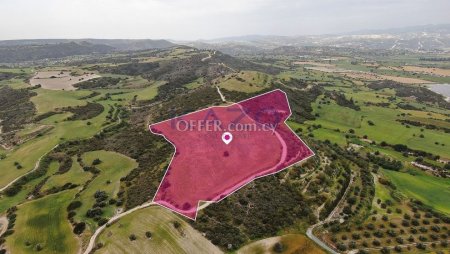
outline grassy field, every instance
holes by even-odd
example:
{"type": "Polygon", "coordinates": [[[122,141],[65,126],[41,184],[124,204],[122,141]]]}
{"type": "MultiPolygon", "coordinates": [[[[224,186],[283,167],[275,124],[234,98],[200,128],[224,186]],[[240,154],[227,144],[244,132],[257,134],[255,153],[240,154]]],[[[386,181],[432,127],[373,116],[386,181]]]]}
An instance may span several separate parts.
{"type": "MultiPolygon", "coordinates": [[[[101,190],[106,192],[110,198],[115,198],[120,186],[120,178],[125,176],[133,169],[137,167],[137,163],[130,158],[118,153],[107,151],[92,151],[94,152],[89,152],[82,155],[83,162],[87,165],[91,165],[94,160],[98,158],[102,161],[99,165],[95,166],[102,171],[88,186],[81,194],[79,198],[83,203],[82,207],[77,210],[76,219],[80,221],[86,221],[90,226],[93,231],[98,225],[92,220],[85,216],[87,210],[91,208],[94,205],[95,201],[94,195],[97,190],[101,190]]],[[[104,209],[104,217],[111,217],[115,214],[114,206],[109,206],[104,209]]]]}
{"type": "Polygon", "coordinates": [[[0,214],[4,212],[10,207],[18,204],[25,201],[29,193],[33,190],[34,186],[40,182],[44,177],[47,177],[53,175],[58,170],[59,166],[60,165],[56,162],[52,162],[49,167],[48,171],[47,172],[43,177],[35,179],[24,185],[19,193],[12,197],[2,196],[0,199],[0,214]]]}
{"type": "Polygon", "coordinates": [[[183,86],[189,89],[194,89],[200,87],[203,83],[203,78],[198,78],[198,79],[192,82],[185,85],[183,86]]]}
{"type": "MultiPolygon", "coordinates": [[[[319,116],[316,120],[305,122],[310,125],[315,124],[319,124],[328,131],[319,129],[312,132],[320,139],[325,139],[342,144],[343,140],[338,138],[338,134],[343,136],[352,128],[358,136],[362,136],[367,135],[369,139],[378,142],[385,141],[391,144],[405,144],[411,148],[433,153],[445,158],[450,157],[447,147],[450,143],[450,139],[447,134],[442,131],[424,129],[420,127],[411,126],[407,128],[396,120],[401,118],[397,109],[385,107],[365,106],[361,106],[361,110],[359,111],[337,105],[333,100],[328,104],[323,104],[313,103],[314,110],[319,116]],[[435,141],[445,145],[445,148],[440,145],[436,145],[435,141]],[[372,121],[374,125],[369,125],[367,121],[372,121]],[[337,128],[343,133],[334,132],[337,128]],[[424,135],[423,139],[420,135],[424,135]]],[[[413,112],[425,122],[430,122],[428,114],[413,112]]],[[[440,113],[433,115],[443,117],[440,113]]]]}
{"type": "Polygon", "coordinates": [[[244,71],[237,74],[229,75],[219,81],[219,87],[228,90],[232,91],[249,92],[247,93],[260,91],[268,86],[272,78],[268,75],[260,72],[252,71],[244,71]]]}
{"type": "Polygon", "coordinates": [[[77,106],[81,106],[86,105],[86,101],[79,99],[92,93],[93,92],[87,91],[65,91],[61,90],[55,91],[57,90],[36,89],[35,92],[37,92],[37,96],[32,97],[31,100],[36,106],[37,114],[41,114],[47,112],[52,111],[57,108],[72,106],[72,107],[77,106]]]}
{"type": "Polygon", "coordinates": [[[448,215],[450,215],[450,179],[437,178],[426,174],[420,171],[415,171],[415,175],[413,175],[406,173],[387,170],[382,170],[382,173],[393,182],[399,191],[415,199],[419,200],[448,215]]]}
{"type": "MultiPolygon", "coordinates": [[[[25,143],[8,153],[6,159],[0,161],[0,166],[4,175],[0,178],[0,186],[4,186],[17,177],[20,176],[33,169],[39,158],[51,150],[52,148],[63,140],[70,140],[87,138],[92,136],[98,132],[104,127],[103,124],[106,120],[107,110],[104,110],[101,114],[91,119],[82,121],[81,120],[73,121],[62,121],[70,115],[69,113],[55,115],[43,120],[42,123],[56,126],[53,129],[41,137],[38,137],[25,143]],[[19,162],[23,168],[19,170],[15,167],[14,162],[19,162]],[[87,122],[92,123],[87,126],[87,122]]],[[[109,102],[102,102],[102,104],[106,107],[109,102]]]]}
{"type": "Polygon", "coordinates": [[[10,80],[6,80],[0,81],[0,87],[4,85],[7,85],[14,89],[18,89],[25,88],[29,87],[29,84],[27,83],[22,79],[8,79],[10,80]]]}
{"type": "Polygon", "coordinates": [[[122,219],[106,229],[97,240],[105,245],[97,253],[119,254],[120,253],[194,253],[220,253],[222,252],[188,224],[173,213],[162,207],[156,206],[140,210],[130,215],[123,217],[122,219]],[[132,242],[129,238],[132,233],[138,238],[132,242]],[[151,239],[148,239],[145,234],[147,231],[152,233],[151,239]],[[176,229],[173,222],[177,222],[181,225],[176,229]]]}
{"type": "Polygon", "coordinates": [[[74,156],[72,159],[73,163],[72,166],[69,171],[63,174],[59,174],[53,175],[47,180],[45,184],[42,188],[42,191],[45,191],[53,187],[58,187],[62,186],[67,183],[69,183],[81,185],[91,178],[92,174],[83,170],[80,165],[77,161],[77,158],[74,156]]]}
{"type": "Polygon", "coordinates": [[[237,251],[237,254],[264,254],[268,253],[270,254],[274,253],[293,254],[323,254],[327,253],[320,248],[313,242],[304,235],[291,234],[278,237],[268,238],[255,242],[243,247],[237,251]],[[276,243],[281,243],[284,249],[282,252],[276,252],[272,249],[276,243]]]}
{"type": "Polygon", "coordinates": [[[113,100],[122,99],[122,100],[131,101],[135,95],[137,100],[148,100],[152,99],[157,95],[158,91],[158,87],[165,84],[165,82],[155,82],[155,83],[145,88],[137,90],[123,94],[117,95],[112,95],[111,97],[113,100]]]}
{"type": "Polygon", "coordinates": [[[32,201],[18,207],[17,215],[17,219],[15,227],[15,232],[12,236],[8,237],[6,243],[8,248],[12,253],[77,253],[79,246],[78,241],[72,231],[70,224],[67,219],[67,213],[66,208],[75,194],[75,190],[71,190],[32,201]],[[39,244],[43,249],[38,252],[37,247],[39,244]]]}

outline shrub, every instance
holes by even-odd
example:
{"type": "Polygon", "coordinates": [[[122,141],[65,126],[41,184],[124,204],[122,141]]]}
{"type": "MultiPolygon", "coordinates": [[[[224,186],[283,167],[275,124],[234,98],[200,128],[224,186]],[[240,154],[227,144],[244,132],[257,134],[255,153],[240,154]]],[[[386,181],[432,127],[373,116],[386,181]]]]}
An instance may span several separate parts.
{"type": "Polygon", "coordinates": [[[75,234],[79,235],[83,233],[86,227],[86,224],[83,222],[79,222],[81,223],[77,223],[74,228],[73,231],[75,234]]]}
{"type": "Polygon", "coordinates": [[[381,249],[381,253],[385,254],[389,254],[390,252],[390,250],[386,247],[384,247],[381,249]]]}
{"type": "Polygon", "coordinates": [[[275,253],[282,253],[285,249],[285,248],[282,243],[278,242],[272,247],[274,248],[272,248],[275,253]]]}
{"type": "Polygon", "coordinates": [[[72,202],[71,202],[67,208],[67,211],[71,211],[76,209],[82,206],[82,202],[80,201],[74,201],[72,202]]]}
{"type": "Polygon", "coordinates": [[[108,221],[109,220],[105,218],[101,218],[100,220],[99,218],[98,225],[99,226],[101,226],[107,223],[108,221]]]}
{"type": "Polygon", "coordinates": [[[337,245],[338,250],[343,252],[344,251],[348,250],[346,249],[348,248],[344,245],[346,244],[340,243],[337,245]]]}

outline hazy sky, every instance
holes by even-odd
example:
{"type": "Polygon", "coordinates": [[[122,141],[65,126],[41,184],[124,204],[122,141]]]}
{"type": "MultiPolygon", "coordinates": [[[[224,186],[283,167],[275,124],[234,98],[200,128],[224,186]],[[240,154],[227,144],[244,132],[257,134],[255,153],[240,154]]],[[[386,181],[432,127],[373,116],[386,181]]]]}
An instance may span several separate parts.
{"type": "Polygon", "coordinates": [[[240,35],[257,34],[294,35],[336,33],[367,29],[389,28],[416,25],[450,23],[450,0],[274,0],[104,0],[0,0],[0,39],[51,38],[142,38],[205,39],[240,35]]]}

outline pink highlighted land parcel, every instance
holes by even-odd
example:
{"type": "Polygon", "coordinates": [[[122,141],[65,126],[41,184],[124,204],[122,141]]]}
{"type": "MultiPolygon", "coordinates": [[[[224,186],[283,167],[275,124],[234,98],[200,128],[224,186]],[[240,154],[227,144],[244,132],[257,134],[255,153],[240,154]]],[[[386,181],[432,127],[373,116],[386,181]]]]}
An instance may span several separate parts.
{"type": "Polygon", "coordinates": [[[276,173],[315,154],[311,150],[285,123],[291,113],[286,94],[280,90],[275,90],[228,106],[220,106],[212,107],[154,124],[150,125],[150,130],[154,133],[164,136],[175,148],[175,153],[154,198],[154,202],[192,219],[196,218],[199,202],[204,201],[217,202],[257,178],[276,173]]]}

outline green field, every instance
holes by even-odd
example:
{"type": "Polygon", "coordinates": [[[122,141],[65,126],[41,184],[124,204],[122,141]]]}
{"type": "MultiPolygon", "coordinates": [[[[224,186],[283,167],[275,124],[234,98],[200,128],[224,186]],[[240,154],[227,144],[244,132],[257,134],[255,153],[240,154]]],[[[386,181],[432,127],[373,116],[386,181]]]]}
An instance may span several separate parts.
{"type": "Polygon", "coordinates": [[[52,175],[58,171],[59,165],[57,162],[52,162],[49,167],[48,171],[47,172],[43,177],[35,179],[31,181],[23,186],[21,191],[13,197],[3,196],[0,199],[0,214],[6,211],[8,208],[18,204],[25,201],[29,193],[33,190],[34,186],[38,184],[44,177],[48,177],[52,175]]]}
{"type": "Polygon", "coordinates": [[[93,92],[87,91],[70,91],[56,90],[36,89],[37,95],[31,98],[31,100],[36,106],[37,110],[37,114],[41,114],[47,112],[55,110],[56,108],[80,106],[86,105],[86,101],[79,99],[86,96],[93,92]]]}
{"type": "MultiPolygon", "coordinates": [[[[99,132],[104,127],[103,124],[106,120],[107,110],[105,110],[100,115],[88,120],[64,121],[71,113],[60,114],[54,115],[42,121],[43,124],[54,125],[55,127],[50,131],[41,137],[35,138],[21,145],[7,154],[6,159],[0,161],[0,167],[5,175],[0,178],[0,186],[4,186],[11,181],[33,169],[38,159],[44,155],[63,140],[71,140],[87,138],[92,136],[99,132]],[[19,162],[23,168],[19,170],[14,166],[14,162],[19,162]],[[86,123],[88,122],[92,123],[89,125],[86,123]]],[[[102,102],[106,109],[109,102],[108,102],[102,102]]]]}
{"type": "Polygon", "coordinates": [[[53,175],[47,180],[45,184],[42,188],[42,191],[45,191],[53,187],[60,187],[67,183],[82,185],[92,177],[92,174],[83,170],[77,160],[76,156],[72,157],[72,166],[69,171],[63,174],[57,174],[53,175]]]}
{"type": "Polygon", "coordinates": [[[406,173],[387,170],[382,170],[383,174],[389,178],[394,183],[398,190],[410,197],[419,200],[448,215],[450,215],[450,179],[437,178],[426,174],[420,171],[415,171],[416,175],[413,175],[406,173]]]}
{"type": "Polygon", "coordinates": [[[232,76],[227,76],[221,79],[220,82],[219,87],[227,90],[234,91],[247,92],[247,93],[260,91],[268,86],[272,78],[268,75],[260,72],[252,71],[245,71],[237,74],[236,73],[236,77],[232,76]]]}
{"type": "Polygon", "coordinates": [[[183,220],[178,216],[164,208],[158,206],[154,206],[137,211],[131,215],[125,216],[119,221],[104,230],[97,241],[103,243],[104,247],[99,250],[98,253],[118,254],[125,253],[169,253],[173,254],[184,253],[222,253],[221,251],[183,220]],[[148,231],[153,234],[150,240],[144,235],[148,231]],[[130,241],[129,236],[133,234],[138,238],[134,241],[130,241]],[[173,226],[175,221],[181,224],[178,229],[173,226]]]}
{"type": "Polygon", "coordinates": [[[142,89],[136,90],[127,91],[125,89],[122,91],[126,91],[127,92],[126,93],[117,95],[113,95],[110,97],[114,100],[123,99],[121,100],[131,101],[135,95],[137,100],[150,100],[154,98],[157,95],[158,91],[158,87],[165,84],[165,82],[155,82],[155,83],[149,86],[142,89]]]}
{"type": "MultiPolygon", "coordinates": [[[[132,159],[124,155],[108,151],[94,151],[83,154],[82,157],[83,162],[87,165],[91,165],[94,160],[98,158],[102,161],[99,165],[95,166],[102,171],[88,186],[81,194],[79,198],[78,198],[83,204],[81,208],[77,210],[76,220],[85,221],[88,223],[92,230],[96,228],[97,224],[93,220],[86,217],[86,211],[94,206],[95,200],[94,195],[96,191],[101,190],[106,192],[110,198],[115,198],[120,187],[120,178],[124,177],[133,169],[137,167],[137,163],[132,159]]],[[[104,217],[112,217],[115,212],[115,206],[110,206],[104,208],[104,217]]]]}
{"type": "Polygon", "coordinates": [[[69,222],[67,219],[67,213],[66,208],[75,194],[75,190],[71,190],[32,201],[18,207],[14,237],[8,237],[6,243],[9,250],[13,253],[77,253],[79,248],[79,242],[73,233],[69,222]],[[38,252],[37,247],[39,244],[43,249],[38,252]]]}
{"type": "MultiPolygon", "coordinates": [[[[406,144],[409,148],[430,152],[446,158],[450,156],[447,146],[450,145],[450,139],[448,135],[442,131],[425,129],[422,132],[421,127],[411,126],[407,128],[396,120],[400,119],[398,110],[393,108],[370,106],[362,106],[360,111],[337,105],[333,100],[328,104],[318,104],[317,102],[313,104],[314,112],[320,116],[315,120],[305,122],[308,124],[319,124],[329,131],[321,130],[315,130],[314,133],[320,139],[329,139],[342,145],[342,140],[337,137],[338,133],[332,133],[338,128],[341,132],[342,137],[351,129],[355,130],[355,134],[361,137],[367,135],[369,139],[378,142],[385,141],[391,144],[406,144]],[[435,145],[435,141],[445,145],[445,147],[435,145]],[[369,120],[376,124],[372,126],[368,124],[369,120]],[[421,134],[425,136],[422,139],[421,134]]],[[[421,116],[424,121],[429,121],[426,114],[417,114],[417,117],[421,116]]],[[[434,116],[442,116],[439,113],[434,116]]]]}

